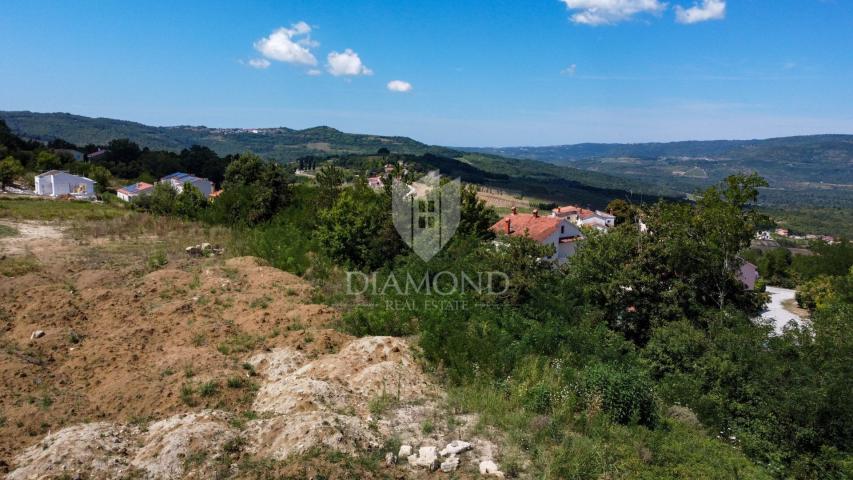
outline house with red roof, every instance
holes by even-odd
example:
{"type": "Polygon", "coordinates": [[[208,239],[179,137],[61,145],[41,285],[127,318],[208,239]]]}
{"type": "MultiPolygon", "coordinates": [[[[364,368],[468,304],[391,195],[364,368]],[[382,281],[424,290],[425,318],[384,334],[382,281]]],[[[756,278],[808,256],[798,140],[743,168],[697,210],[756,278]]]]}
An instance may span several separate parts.
{"type": "Polygon", "coordinates": [[[565,263],[569,257],[575,253],[578,241],[583,238],[579,228],[565,217],[552,216],[541,216],[537,209],[529,214],[518,213],[514,207],[511,214],[505,216],[490,228],[499,238],[504,235],[513,236],[526,236],[544,245],[554,246],[555,254],[547,260],[555,261],[559,264],[565,263]]]}
{"type": "Polygon", "coordinates": [[[566,218],[577,226],[586,226],[602,230],[606,230],[615,226],[615,216],[599,210],[591,210],[572,205],[559,207],[552,210],[552,216],[566,218]]]}
{"type": "Polygon", "coordinates": [[[138,196],[150,194],[153,190],[153,185],[145,182],[139,182],[137,183],[118,188],[117,193],[118,198],[124,201],[129,202],[138,196]]]}

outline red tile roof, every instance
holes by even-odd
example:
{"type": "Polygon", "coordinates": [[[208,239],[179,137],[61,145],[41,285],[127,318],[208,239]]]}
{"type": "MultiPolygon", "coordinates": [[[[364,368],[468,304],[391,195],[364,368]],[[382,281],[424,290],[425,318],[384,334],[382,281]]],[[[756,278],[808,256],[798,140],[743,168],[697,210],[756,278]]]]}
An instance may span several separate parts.
{"type": "Polygon", "coordinates": [[[537,241],[543,241],[557,230],[563,221],[561,218],[550,216],[535,216],[532,214],[511,214],[504,217],[492,226],[491,230],[498,234],[506,234],[506,221],[510,220],[510,235],[515,236],[528,236],[537,241]]]}

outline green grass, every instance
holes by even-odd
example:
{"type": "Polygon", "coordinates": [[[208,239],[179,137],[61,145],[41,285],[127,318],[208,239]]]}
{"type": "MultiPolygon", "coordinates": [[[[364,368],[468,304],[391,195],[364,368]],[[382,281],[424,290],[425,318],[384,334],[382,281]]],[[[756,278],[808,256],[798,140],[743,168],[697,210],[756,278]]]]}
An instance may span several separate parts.
{"type": "Polygon", "coordinates": [[[58,220],[77,221],[106,220],[120,217],[131,214],[132,212],[120,206],[82,201],[71,201],[28,198],[0,198],[0,217],[21,220],[58,220]]]}
{"type": "Polygon", "coordinates": [[[38,271],[40,268],[40,263],[33,255],[25,255],[23,256],[13,256],[0,259],[0,276],[11,277],[21,276],[31,272],[38,271]]]}
{"type": "Polygon", "coordinates": [[[12,227],[6,225],[0,224],[0,238],[17,236],[19,234],[18,230],[12,227]]]}

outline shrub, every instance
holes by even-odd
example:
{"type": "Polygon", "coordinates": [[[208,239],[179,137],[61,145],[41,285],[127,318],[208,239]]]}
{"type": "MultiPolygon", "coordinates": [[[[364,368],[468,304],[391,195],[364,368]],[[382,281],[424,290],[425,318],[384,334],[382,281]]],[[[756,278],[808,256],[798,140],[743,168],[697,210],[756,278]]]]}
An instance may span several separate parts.
{"type": "Polygon", "coordinates": [[[634,369],[621,368],[610,364],[595,364],[585,368],[581,373],[580,379],[576,385],[578,396],[588,404],[600,402],[601,408],[610,415],[613,420],[622,424],[639,424],[652,428],[656,426],[658,419],[658,410],[651,383],[643,373],[634,369]]]}

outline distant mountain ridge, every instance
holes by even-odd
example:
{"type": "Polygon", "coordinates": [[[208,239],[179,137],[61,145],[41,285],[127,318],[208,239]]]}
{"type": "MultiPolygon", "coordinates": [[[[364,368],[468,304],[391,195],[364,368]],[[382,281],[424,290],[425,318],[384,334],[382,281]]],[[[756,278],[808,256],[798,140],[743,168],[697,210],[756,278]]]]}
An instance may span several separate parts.
{"type": "Polygon", "coordinates": [[[816,182],[838,180],[842,183],[853,183],[853,135],[838,134],[785,137],[757,140],[686,141],[663,143],[611,144],[590,143],[539,147],[468,148],[462,150],[501,155],[516,158],[533,159],[561,165],[569,165],[601,171],[612,169],[613,173],[651,175],[647,169],[652,168],[655,175],[684,171],[696,167],[707,171],[709,181],[716,181],[735,171],[755,170],[773,180],[801,182],[805,181],[816,182]]]}
{"type": "Polygon", "coordinates": [[[396,154],[417,155],[424,166],[440,169],[444,173],[474,183],[543,200],[571,202],[602,209],[612,198],[633,198],[651,200],[660,196],[683,197],[681,192],[644,182],[532,160],[522,160],[428,145],[406,137],[346,133],[324,126],[296,130],[284,127],[270,128],[212,128],[201,126],[154,127],[131,121],[87,117],[65,113],[36,113],[25,111],[0,111],[0,117],[16,135],[34,140],[47,141],[59,138],[81,146],[89,144],[104,145],[115,139],[126,138],[148,149],[177,151],[196,145],[207,146],[221,155],[242,153],[248,150],[271,159],[287,162],[305,155],[331,156],[352,154],[371,155],[383,147],[396,154]]]}
{"type": "Polygon", "coordinates": [[[0,119],[4,120],[14,133],[23,137],[44,141],[60,138],[75,144],[84,145],[89,144],[104,145],[113,139],[127,138],[149,149],[177,151],[197,144],[211,148],[222,155],[239,153],[249,150],[261,155],[278,160],[285,161],[312,154],[325,155],[339,153],[373,153],[383,147],[396,152],[417,154],[429,152],[440,153],[446,149],[426,145],[406,137],[344,133],[331,127],[321,126],[300,130],[283,127],[269,128],[210,128],[202,126],[150,126],[131,121],[88,117],[66,113],[38,113],[26,111],[0,111],[0,119]]]}

